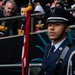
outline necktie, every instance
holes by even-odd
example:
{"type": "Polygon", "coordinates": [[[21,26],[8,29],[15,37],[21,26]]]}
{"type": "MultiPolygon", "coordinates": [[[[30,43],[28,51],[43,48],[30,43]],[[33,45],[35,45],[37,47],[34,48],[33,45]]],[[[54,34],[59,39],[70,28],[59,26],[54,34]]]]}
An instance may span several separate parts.
{"type": "Polygon", "coordinates": [[[52,54],[54,49],[56,48],[54,47],[56,46],[52,45],[48,53],[47,57],[48,59],[49,55],[51,55],[52,54]]]}

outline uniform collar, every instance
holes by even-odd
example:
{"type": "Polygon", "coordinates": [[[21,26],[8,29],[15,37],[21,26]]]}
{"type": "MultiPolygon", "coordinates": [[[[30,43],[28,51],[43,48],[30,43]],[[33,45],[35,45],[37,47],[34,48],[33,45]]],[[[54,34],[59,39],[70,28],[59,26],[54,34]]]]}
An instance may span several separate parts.
{"type": "Polygon", "coordinates": [[[53,44],[53,40],[51,46],[54,45],[55,46],[54,53],[57,49],[63,42],[66,38],[63,39],[63,40],[56,44],[53,44]]]}

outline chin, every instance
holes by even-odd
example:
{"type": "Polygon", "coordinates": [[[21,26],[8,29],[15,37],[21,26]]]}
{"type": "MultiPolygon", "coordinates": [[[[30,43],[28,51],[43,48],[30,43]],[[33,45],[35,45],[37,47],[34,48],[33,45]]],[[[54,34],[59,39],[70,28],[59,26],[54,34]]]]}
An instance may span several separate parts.
{"type": "Polygon", "coordinates": [[[51,40],[56,40],[58,38],[54,37],[50,37],[51,40]]]}
{"type": "Polygon", "coordinates": [[[52,39],[56,39],[58,37],[52,36],[49,37],[52,39]]]}

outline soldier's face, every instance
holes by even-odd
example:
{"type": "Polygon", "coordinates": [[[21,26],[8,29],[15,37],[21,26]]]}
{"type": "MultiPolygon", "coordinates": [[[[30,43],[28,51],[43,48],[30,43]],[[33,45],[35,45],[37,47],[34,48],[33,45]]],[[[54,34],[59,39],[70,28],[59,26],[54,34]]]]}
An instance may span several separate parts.
{"type": "Polygon", "coordinates": [[[48,32],[50,39],[59,41],[65,38],[66,36],[66,32],[68,32],[69,26],[65,26],[65,23],[48,23],[48,32]],[[57,39],[59,38],[61,34],[62,34],[62,35],[61,39],[57,39]],[[63,35],[62,33],[63,31],[63,35]],[[66,27],[66,28],[65,29],[65,27],[66,27]]]}
{"type": "Polygon", "coordinates": [[[4,9],[5,11],[5,15],[7,16],[11,16],[14,11],[15,7],[12,3],[7,3],[9,4],[6,4],[4,9]]]}

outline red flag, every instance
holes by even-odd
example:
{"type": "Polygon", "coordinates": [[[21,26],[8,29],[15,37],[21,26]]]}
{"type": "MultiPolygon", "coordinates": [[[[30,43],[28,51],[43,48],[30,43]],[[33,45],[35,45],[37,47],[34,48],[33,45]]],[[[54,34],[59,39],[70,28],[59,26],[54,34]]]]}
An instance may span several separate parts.
{"type": "MultiPolygon", "coordinates": [[[[24,72],[25,70],[24,69],[26,68],[26,75],[28,75],[29,62],[29,55],[28,57],[29,53],[29,48],[30,36],[30,31],[31,25],[30,27],[31,21],[31,17],[30,19],[31,15],[31,10],[29,9],[28,8],[27,13],[26,21],[25,30],[24,41],[24,45],[22,53],[22,75],[24,75],[25,73],[24,72]]],[[[30,7],[29,6],[29,8],[30,8],[30,7]]]]}

